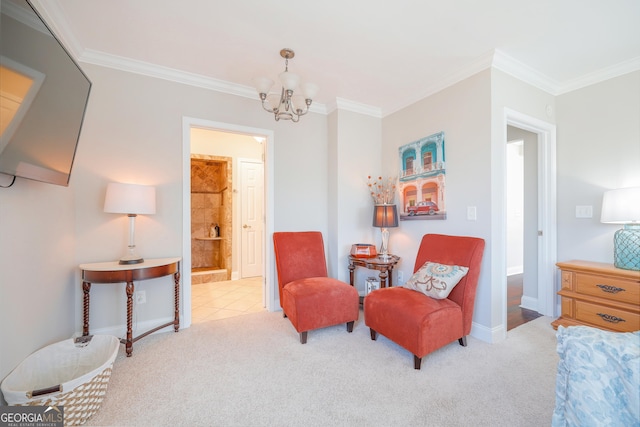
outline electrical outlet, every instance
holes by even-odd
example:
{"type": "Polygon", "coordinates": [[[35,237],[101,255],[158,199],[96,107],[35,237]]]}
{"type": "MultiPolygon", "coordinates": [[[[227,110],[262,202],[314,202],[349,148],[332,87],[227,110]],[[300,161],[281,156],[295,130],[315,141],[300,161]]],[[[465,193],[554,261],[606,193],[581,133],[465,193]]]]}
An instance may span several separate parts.
{"type": "Polygon", "coordinates": [[[399,284],[403,284],[404,282],[403,272],[402,271],[398,271],[397,274],[397,279],[399,284]]]}
{"type": "Polygon", "coordinates": [[[145,304],[146,302],[146,292],[144,291],[139,291],[135,292],[135,298],[136,304],[145,304]]]}

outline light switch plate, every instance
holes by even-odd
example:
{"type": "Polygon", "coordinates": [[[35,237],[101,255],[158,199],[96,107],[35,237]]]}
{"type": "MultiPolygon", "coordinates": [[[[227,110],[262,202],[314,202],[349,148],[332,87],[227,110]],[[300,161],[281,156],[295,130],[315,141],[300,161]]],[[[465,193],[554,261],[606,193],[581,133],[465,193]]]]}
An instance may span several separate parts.
{"type": "Polygon", "coordinates": [[[468,206],[467,209],[467,220],[471,220],[473,221],[477,220],[477,208],[474,206],[468,206]]]}
{"type": "Polygon", "coordinates": [[[593,216],[593,207],[591,206],[576,206],[576,215],[575,213],[576,218],[592,218],[593,216]]]}

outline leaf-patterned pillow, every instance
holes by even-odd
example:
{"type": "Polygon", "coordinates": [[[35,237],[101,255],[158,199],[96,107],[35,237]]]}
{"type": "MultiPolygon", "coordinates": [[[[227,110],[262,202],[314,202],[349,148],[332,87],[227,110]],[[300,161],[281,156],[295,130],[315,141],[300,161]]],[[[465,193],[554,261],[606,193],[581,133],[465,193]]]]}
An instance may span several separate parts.
{"type": "Polygon", "coordinates": [[[412,276],[403,286],[403,287],[421,292],[430,297],[437,299],[442,299],[447,298],[451,291],[468,272],[468,267],[452,265],[448,265],[431,262],[427,262],[418,270],[412,276]]]}

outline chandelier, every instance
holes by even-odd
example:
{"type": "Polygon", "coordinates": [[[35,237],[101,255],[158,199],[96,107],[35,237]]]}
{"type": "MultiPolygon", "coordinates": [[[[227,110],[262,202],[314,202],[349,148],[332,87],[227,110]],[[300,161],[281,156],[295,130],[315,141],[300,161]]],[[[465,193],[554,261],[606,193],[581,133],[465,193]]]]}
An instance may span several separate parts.
{"type": "Polygon", "coordinates": [[[280,51],[280,55],[285,59],[285,71],[280,73],[279,77],[282,87],[280,95],[276,93],[268,93],[275,81],[265,77],[257,78],[253,80],[261,100],[263,109],[274,114],[276,121],[283,120],[290,120],[294,122],[298,122],[300,117],[308,113],[312,100],[320,89],[315,84],[307,83],[300,85],[301,94],[294,93],[298,86],[299,80],[299,76],[288,71],[288,61],[296,55],[293,50],[284,48],[280,51]]]}

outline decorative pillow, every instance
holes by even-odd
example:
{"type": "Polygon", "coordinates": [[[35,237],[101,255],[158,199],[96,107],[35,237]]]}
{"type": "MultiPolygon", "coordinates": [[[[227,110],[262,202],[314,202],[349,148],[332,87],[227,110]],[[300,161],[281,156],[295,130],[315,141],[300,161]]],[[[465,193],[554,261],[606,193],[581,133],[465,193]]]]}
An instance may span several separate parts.
{"type": "Polygon", "coordinates": [[[468,267],[447,265],[431,262],[427,262],[418,270],[412,276],[403,286],[403,287],[421,292],[430,297],[437,299],[442,299],[447,298],[451,291],[468,272],[468,267]]]}
{"type": "Polygon", "coordinates": [[[559,326],[557,333],[557,352],[560,358],[557,369],[556,386],[556,403],[552,418],[552,427],[599,425],[606,426],[640,426],[640,339],[640,331],[624,333],[607,331],[585,326],[575,326],[567,327],[559,326]]]}

